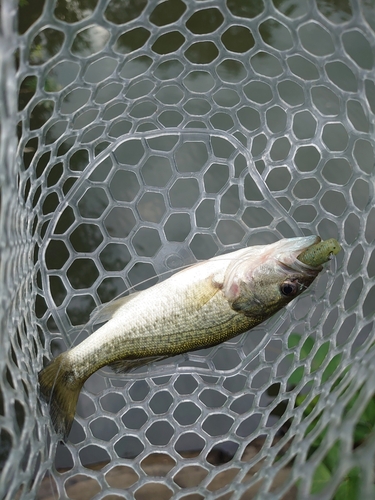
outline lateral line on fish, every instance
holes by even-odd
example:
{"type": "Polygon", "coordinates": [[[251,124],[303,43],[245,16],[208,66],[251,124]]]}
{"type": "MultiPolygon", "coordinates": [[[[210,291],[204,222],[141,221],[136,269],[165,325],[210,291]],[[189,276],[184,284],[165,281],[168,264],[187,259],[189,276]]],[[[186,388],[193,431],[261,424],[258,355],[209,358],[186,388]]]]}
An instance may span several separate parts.
{"type": "MultiPolygon", "coordinates": [[[[77,333],[71,344],[72,348],[75,344],[76,340],[86,328],[88,326],[103,323],[109,320],[110,318],[100,320],[101,314],[101,309],[111,308],[111,305],[118,300],[129,297],[129,298],[135,295],[145,290],[135,290],[135,287],[138,287],[155,279],[170,274],[171,277],[175,274],[207,262],[207,260],[202,260],[194,263],[180,266],[174,269],[168,270],[158,274],[156,276],[150,277],[130,287],[113,298],[109,301],[103,304],[100,304],[93,309],[90,314],[89,320],[77,333]]],[[[247,248],[251,248],[263,245],[255,245],[252,247],[248,247],[238,248],[227,253],[215,255],[213,258],[220,257],[222,261],[231,260],[230,255],[233,252],[247,248]],[[224,258],[228,254],[228,259],[224,258]]],[[[234,259],[237,262],[241,262],[246,260],[246,257],[242,256],[234,259]]]]}
{"type": "MultiPolygon", "coordinates": [[[[101,314],[101,309],[111,308],[111,305],[122,298],[129,298],[131,301],[131,297],[145,290],[135,290],[135,287],[138,287],[157,278],[170,274],[170,277],[178,273],[207,262],[207,260],[201,260],[192,264],[188,264],[157,274],[156,276],[150,277],[130,287],[113,298],[109,301],[103,304],[100,304],[93,309],[90,314],[89,320],[77,333],[71,344],[74,348],[76,340],[86,328],[88,326],[92,326],[110,320],[110,317],[100,320],[101,314]]],[[[258,246],[264,246],[262,245],[256,245],[248,247],[238,248],[227,253],[215,255],[213,258],[220,257],[221,261],[232,260],[229,255],[233,252],[247,248],[252,248],[258,246]],[[228,254],[228,259],[224,258],[228,254]]],[[[241,256],[233,260],[239,263],[245,261],[246,257],[241,256]]]]}
{"type": "MultiPolygon", "coordinates": [[[[135,290],[135,288],[155,279],[168,274],[172,276],[184,270],[200,264],[204,264],[208,260],[202,260],[191,264],[187,264],[176,268],[171,270],[165,271],[154,276],[146,279],[130,287],[113,298],[109,301],[103,304],[100,304],[93,309],[90,314],[89,320],[76,334],[70,345],[70,348],[74,347],[76,340],[82,333],[87,327],[91,327],[96,324],[100,324],[102,321],[98,321],[100,316],[100,308],[105,308],[117,300],[143,292],[145,290],[135,290]],[[132,291],[129,293],[127,292],[132,291]]],[[[228,254],[220,254],[213,257],[223,256],[222,260],[224,261],[228,260],[224,258],[225,255],[230,255],[230,251],[228,254]]],[[[239,261],[243,259],[242,257],[235,260],[239,261]]],[[[158,283],[162,283],[159,280],[158,283]]],[[[103,320],[104,323],[107,320],[103,320]]],[[[237,249],[236,251],[241,249],[237,249]]]]}
{"type": "MultiPolygon", "coordinates": [[[[90,314],[89,324],[95,324],[95,320],[99,319],[101,315],[101,309],[105,309],[108,307],[110,310],[111,305],[118,300],[124,299],[124,303],[126,303],[125,299],[130,300],[136,295],[145,290],[135,290],[135,288],[155,279],[163,276],[169,274],[172,276],[175,274],[180,273],[193,267],[204,263],[208,260],[203,260],[190,264],[180,266],[172,270],[165,271],[156,275],[156,276],[148,278],[134,285],[113,298],[109,301],[103,304],[100,304],[94,308],[90,314]]],[[[233,259],[225,259],[224,256],[228,254],[220,254],[213,257],[219,257],[223,256],[222,260],[224,261],[233,259]]],[[[246,259],[244,257],[240,257],[235,261],[240,262],[246,259]]],[[[83,329],[77,334],[79,336],[83,329]]],[[[162,281],[158,281],[159,284],[162,281]]]]}

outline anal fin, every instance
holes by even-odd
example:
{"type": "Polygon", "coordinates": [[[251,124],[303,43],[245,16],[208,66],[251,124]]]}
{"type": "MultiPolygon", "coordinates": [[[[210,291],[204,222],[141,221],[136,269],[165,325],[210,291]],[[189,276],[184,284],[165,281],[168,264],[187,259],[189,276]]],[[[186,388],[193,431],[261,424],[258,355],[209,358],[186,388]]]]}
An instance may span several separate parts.
{"type": "Polygon", "coordinates": [[[119,373],[126,373],[141,366],[143,366],[152,362],[161,360],[166,358],[169,356],[151,356],[147,357],[134,359],[124,359],[113,362],[108,365],[114,372],[119,373]]]}

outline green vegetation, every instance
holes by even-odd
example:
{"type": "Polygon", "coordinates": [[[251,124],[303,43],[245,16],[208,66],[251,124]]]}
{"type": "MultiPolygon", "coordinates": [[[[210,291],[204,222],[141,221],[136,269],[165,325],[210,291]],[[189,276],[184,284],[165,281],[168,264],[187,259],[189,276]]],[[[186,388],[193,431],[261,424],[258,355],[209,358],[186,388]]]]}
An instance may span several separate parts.
{"type": "MultiPolygon", "coordinates": [[[[326,487],[337,470],[341,459],[343,443],[339,440],[332,445],[314,472],[311,494],[319,494],[326,487]]],[[[368,402],[353,430],[352,443],[353,450],[364,443],[375,427],[375,395],[368,402]]],[[[362,482],[361,471],[359,467],[354,467],[347,474],[337,489],[332,500],[361,500],[361,486],[362,482]]],[[[330,342],[328,341],[320,346],[310,362],[309,373],[313,373],[321,367],[329,353],[330,342]]],[[[329,362],[323,372],[321,379],[322,385],[329,380],[340,366],[342,359],[342,355],[337,353],[329,362]]],[[[308,337],[304,342],[299,351],[299,362],[307,359],[313,349],[315,342],[314,338],[308,337]]],[[[303,380],[305,371],[304,366],[299,366],[289,377],[288,384],[291,389],[295,387],[303,380]]],[[[318,451],[322,443],[326,438],[327,429],[325,429],[317,435],[309,449],[308,458],[318,451]]],[[[347,415],[354,409],[362,396],[360,388],[344,407],[343,416],[347,415]]],[[[298,346],[302,340],[301,334],[295,333],[290,336],[288,340],[289,349],[298,346]]],[[[304,416],[308,417],[317,406],[320,396],[318,395],[307,405],[304,411],[304,416]]],[[[311,422],[306,431],[306,435],[318,430],[317,426],[321,418],[321,413],[311,422]]],[[[335,390],[342,380],[350,367],[346,367],[332,384],[331,391],[335,390]]],[[[301,393],[297,396],[295,406],[300,407],[309,395],[301,393]]]]}

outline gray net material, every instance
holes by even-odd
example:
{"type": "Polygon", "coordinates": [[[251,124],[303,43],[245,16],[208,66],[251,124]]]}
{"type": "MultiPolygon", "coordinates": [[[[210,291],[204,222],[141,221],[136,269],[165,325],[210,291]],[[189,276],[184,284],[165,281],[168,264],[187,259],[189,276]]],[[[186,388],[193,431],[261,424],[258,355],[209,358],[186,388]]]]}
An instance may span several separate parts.
{"type": "Polygon", "coordinates": [[[374,160],[375,64],[374,1],[335,1],[147,0],[21,1],[3,0],[1,5],[0,74],[1,147],[0,282],[1,358],[0,429],[0,498],[138,499],[331,499],[352,487],[353,498],[373,498],[375,437],[373,333],[375,257],[374,160]],[[344,249],[305,295],[265,324],[221,346],[173,358],[121,376],[104,369],[90,378],[82,391],[73,428],[66,446],[57,442],[46,405],[38,400],[37,375],[46,360],[85,338],[93,330],[89,318],[93,309],[130,289],[145,289],[182,266],[231,250],[306,234],[337,238],[344,249]]]}

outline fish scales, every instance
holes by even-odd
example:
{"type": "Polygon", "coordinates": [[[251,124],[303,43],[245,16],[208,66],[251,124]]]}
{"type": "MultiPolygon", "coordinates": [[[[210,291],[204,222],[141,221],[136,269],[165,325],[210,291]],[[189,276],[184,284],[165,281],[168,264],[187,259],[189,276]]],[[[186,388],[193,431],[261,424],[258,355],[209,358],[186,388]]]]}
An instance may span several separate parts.
{"type": "Polygon", "coordinates": [[[145,358],[155,356],[171,356],[224,341],[241,332],[251,328],[254,319],[242,315],[241,317],[231,308],[220,292],[220,284],[209,279],[212,272],[219,271],[222,265],[215,265],[205,269],[207,275],[202,278],[201,265],[197,266],[197,272],[182,272],[181,276],[186,276],[184,283],[179,282],[179,277],[165,281],[139,294],[127,303],[125,307],[116,314],[116,325],[108,323],[90,337],[90,343],[83,343],[68,354],[68,359],[75,368],[75,375],[80,376],[97,371],[101,367],[115,361],[119,358],[130,359],[145,358]],[[147,306],[147,315],[145,318],[145,302],[147,306]],[[194,280],[199,283],[194,287],[194,280]],[[187,305],[182,309],[181,304],[187,305]]]}
{"type": "MultiPolygon", "coordinates": [[[[249,247],[217,257],[182,270],[166,280],[146,290],[131,295],[98,309],[96,320],[100,322],[109,320],[80,344],[61,354],[40,372],[39,378],[41,394],[50,405],[51,416],[56,431],[65,438],[68,434],[73,420],[79,392],[89,376],[105,365],[110,365],[117,371],[125,371],[152,361],[185,352],[213,346],[253,328],[286,305],[310,285],[322,269],[309,264],[309,252],[304,262],[297,259],[299,255],[319,244],[321,238],[310,236],[282,240],[270,245],[249,247]]],[[[319,247],[320,261],[325,250],[319,247]]],[[[327,252],[333,245],[327,245],[327,252]]]]}

